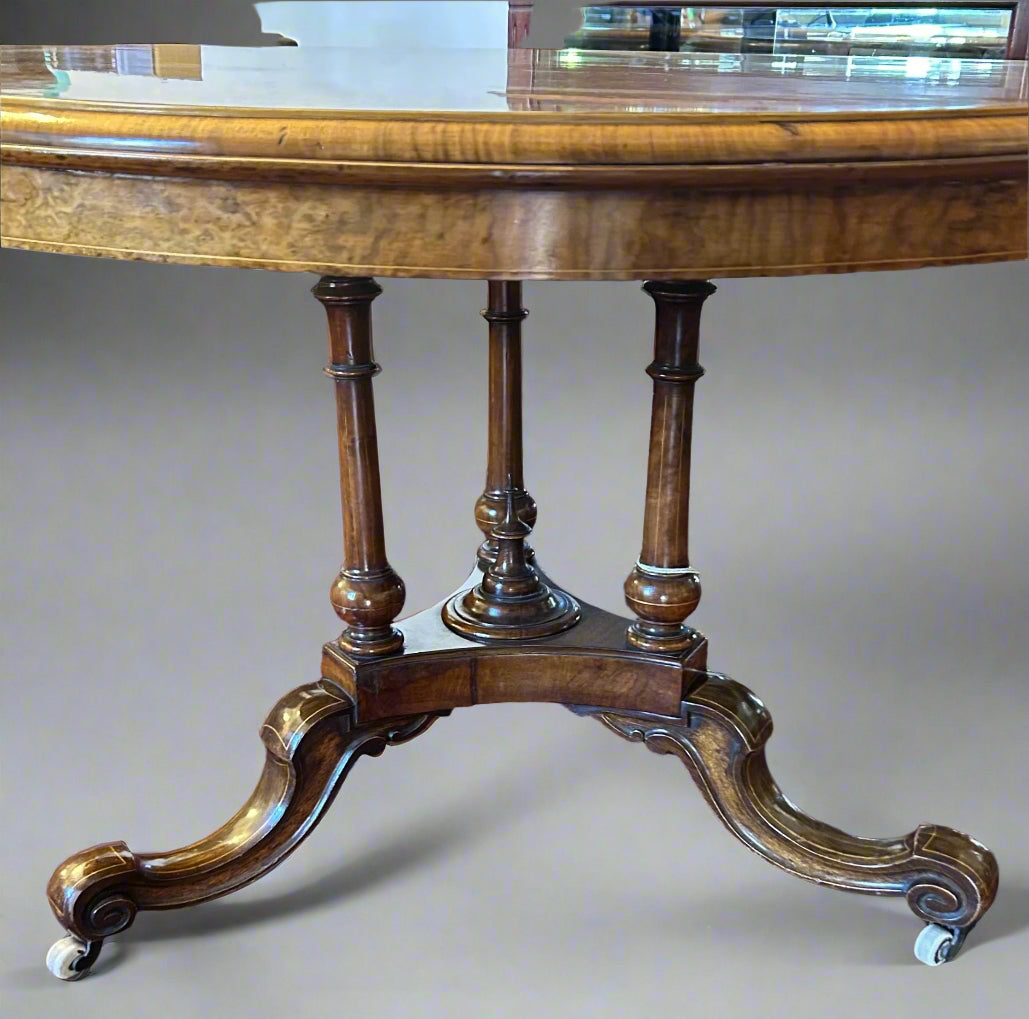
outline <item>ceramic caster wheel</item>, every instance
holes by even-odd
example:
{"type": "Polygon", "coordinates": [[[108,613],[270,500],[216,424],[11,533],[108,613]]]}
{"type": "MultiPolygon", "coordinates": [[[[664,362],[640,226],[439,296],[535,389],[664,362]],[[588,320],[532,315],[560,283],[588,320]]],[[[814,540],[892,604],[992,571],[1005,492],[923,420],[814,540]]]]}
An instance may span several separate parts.
{"type": "Polygon", "coordinates": [[[914,946],[914,955],[923,963],[930,966],[940,965],[951,960],[956,955],[960,942],[954,930],[937,924],[927,924],[916,939],[914,946]]]}
{"type": "Polygon", "coordinates": [[[77,980],[85,975],[99,956],[102,941],[86,942],[73,935],[69,935],[53,943],[46,956],[46,964],[51,973],[63,980],[77,980]]]}

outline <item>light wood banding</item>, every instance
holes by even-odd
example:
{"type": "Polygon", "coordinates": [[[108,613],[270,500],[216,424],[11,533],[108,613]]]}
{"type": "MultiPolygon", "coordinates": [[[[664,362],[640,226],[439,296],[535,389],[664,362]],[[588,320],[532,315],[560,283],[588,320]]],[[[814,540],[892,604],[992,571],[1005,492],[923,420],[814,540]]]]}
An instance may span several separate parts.
{"type": "MultiPolygon", "coordinates": [[[[9,92],[2,97],[4,245],[94,256],[362,276],[517,279],[672,279],[844,272],[1024,258],[1027,250],[1027,134],[1025,65],[996,63],[985,77],[967,74],[951,88],[888,78],[794,78],[744,60],[741,73],[714,73],[700,58],[666,66],[664,54],[595,54],[578,70],[561,53],[516,50],[491,91],[453,109],[274,109],[134,101],[131,76],[114,102],[9,92]]],[[[4,47],[4,61],[15,68],[32,54],[4,47]]],[[[82,50],[65,58],[93,66],[98,53],[82,50]]]]}
{"type": "Polygon", "coordinates": [[[963,174],[889,182],[850,180],[848,167],[830,168],[837,182],[781,181],[774,189],[660,189],[637,185],[621,190],[532,189],[349,187],[90,174],[5,164],[1,185],[4,245],[44,251],[148,261],[316,272],[329,275],[566,280],[707,278],[847,272],[1026,258],[1027,187],[1024,157],[1019,165],[983,166],[973,184],[963,174]]]}

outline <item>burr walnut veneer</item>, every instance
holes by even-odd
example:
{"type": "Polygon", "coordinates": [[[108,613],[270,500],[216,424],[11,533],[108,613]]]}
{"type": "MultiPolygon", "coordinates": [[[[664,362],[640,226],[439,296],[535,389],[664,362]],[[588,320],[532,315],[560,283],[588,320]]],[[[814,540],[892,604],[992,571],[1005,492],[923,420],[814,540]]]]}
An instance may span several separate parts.
{"type": "Polygon", "coordinates": [[[185,849],[146,855],[115,841],[78,852],[58,867],[47,890],[55,915],[68,932],[47,957],[55,974],[74,979],[90,969],[104,939],[128,928],[139,910],[184,906],[222,895],[257,879],[296,847],[327,809],[355,760],[412,738],[455,708],[497,701],[551,701],[596,718],[622,737],[680,758],[723,823],[748,847],[797,876],[850,891],[904,896],[925,927],[915,951],[927,963],[947,961],[993,901],[998,878],[994,856],[971,837],[934,824],[893,839],[855,838],[804,815],[777,789],[763,758],[772,720],[754,694],[708,667],[708,640],[689,623],[702,591],[687,548],[692,420],[701,308],[715,290],[708,277],[837,272],[1025,258],[1027,142],[1025,65],[1006,62],[515,50],[403,52],[135,46],[104,48],[3,48],[3,243],[43,251],[159,261],[316,272],[314,293],[329,318],[329,377],[335,390],[343,519],[343,561],[330,595],[345,629],[323,648],[320,675],[283,697],[261,729],[268,762],[250,801],[218,831],[185,849]],[[527,540],[538,512],[522,475],[521,344],[523,279],[640,279],[655,308],[651,434],[640,558],[625,565],[628,619],[594,608],[546,576],[527,540]],[[473,510],[483,538],[468,583],[437,606],[404,618],[403,549],[388,559],[381,503],[373,389],[372,304],[382,291],[374,276],[488,279],[489,421],[486,485],[473,510]]]}

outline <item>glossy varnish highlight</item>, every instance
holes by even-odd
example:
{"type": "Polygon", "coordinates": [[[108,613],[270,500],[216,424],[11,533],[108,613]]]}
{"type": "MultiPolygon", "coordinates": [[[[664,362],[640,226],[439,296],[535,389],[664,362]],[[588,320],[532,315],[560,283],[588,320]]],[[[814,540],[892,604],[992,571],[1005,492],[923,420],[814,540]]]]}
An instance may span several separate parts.
{"type": "Polygon", "coordinates": [[[384,64],[365,92],[384,91],[378,104],[338,88],[325,66],[353,73],[354,51],[198,49],[196,55],[154,47],[132,52],[132,68],[163,67],[166,78],[76,70],[110,63],[115,50],[4,49],[3,241],[11,246],[111,257],[317,272],[330,275],[566,279],[691,278],[846,271],[1021,258],[1026,252],[1026,85],[1024,64],[820,58],[787,64],[770,57],[735,58],[516,50],[434,54],[455,82],[444,103],[389,89],[390,52],[363,56],[384,64]],[[237,106],[217,106],[226,95],[246,100],[237,106]],[[275,106],[307,96],[306,108],[275,106]],[[75,81],[90,74],[93,91],[75,81]],[[92,172],[86,182],[68,170],[92,172]]]}
{"type": "MultiPolygon", "coordinates": [[[[221,83],[247,100],[235,108],[155,102],[155,96],[211,96],[206,49],[132,50],[5,51],[3,122],[3,226],[5,243],[46,250],[168,261],[321,271],[314,293],[329,315],[329,375],[335,387],[344,548],[331,599],[347,628],[322,650],[322,679],[285,695],[261,729],[267,760],[256,790],[240,811],[213,834],[179,850],[142,854],[115,840],[76,853],[56,869],[47,892],[56,917],[69,931],[47,958],[58,975],[75,977],[93,965],[103,940],[128,928],[139,910],[180,907],[230,892],[258,878],[293,850],[322,816],[355,760],[412,737],[453,708],[504,701],[559,701],[657,752],[679,756],[726,827],[769,862],[808,880],[859,892],[902,896],[926,926],[915,950],[929,962],[948,960],[994,900],[998,874],[994,856],[971,837],[931,823],[894,839],[858,839],[803,814],[779,791],[763,759],[772,720],[751,692],[707,668],[708,640],[686,623],[701,594],[689,557],[690,446],[701,305],[714,291],[706,276],[841,271],[1022,257],[1026,239],[1025,86],[1015,65],[949,70],[973,86],[902,80],[857,61],[844,77],[822,62],[795,78],[743,62],[724,73],[700,62],[609,57],[576,65],[568,54],[448,55],[456,76],[499,65],[508,79],[498,92],[454,93],[451,106],[427,109],[277,108],[274,78],[255,89],[248,50],[235,51],[221,83]],[[655,307],[652,416],[641,554],[624,588],[635,619],[623,619],[570,597],[541,573],[525,542],[535,508],[522,479],[520,339],[523,278],[642,278],[655,307]],[[405,588],[386,557],[373,394],[372,303],[381,290],[373,274],[488,277],[490,431],[486,488],[476,510],[485,537],[476,571],[454,596],[395,625],[405,588]],[[133,71],[105,103],[83,97],[74,75],[100,75],[110,58],[133,71]]],[[[304,68],[307,54],[261,59],[304,68]]]]}

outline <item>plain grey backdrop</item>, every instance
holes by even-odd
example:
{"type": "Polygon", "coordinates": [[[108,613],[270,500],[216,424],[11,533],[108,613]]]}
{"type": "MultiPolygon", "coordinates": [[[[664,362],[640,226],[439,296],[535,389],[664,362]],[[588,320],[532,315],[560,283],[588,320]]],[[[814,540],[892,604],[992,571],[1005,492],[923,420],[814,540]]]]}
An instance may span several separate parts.
{"type": "MultiPolygon", "coordinates": [[[[249,793],[263,760],[256,727],[282,692],[316,677],[320,644],[339,630],[326,595],[339,561],[338,487],[322,313],[304,275],[108,262],[4,250],[0,414],[0,627],[4,772],[2,1014],[6,1017],[166,1016],[634,1017],[649,1014],[814,1016],[1022,1016],[1029,941],[1029,780],[1027,676],[1029,282],[1025,263],[830,277],[724,281],[705,309],[695,436],[692,548],[706,591],[695,620],[712,638],[712,663],[757,690],[777,720],[768,758],[784,790],[814,816],[863,835],[894,835],[930,819],[976,833],[999,855],[1000,897],[955,964],[929,970],[911,956],[918,923],[901,902],[837,894],[783,875],[746,851],[719,826],[679,764],[628,744],[552,705],[507,705],[459,711],[412,744],[360,763],[316,834],[276,872],[235,896],[183,912],[140,915],[132,931],[110,943],[91,978],[66,986],[44,971],[43,954],[59,932],[42,895],[50,870],[74,849],[115,837],[144,852],[184,845],[225,821],[249,793]]],[[[648,415],[652,304],[634,283],[526,285],[526,479],[541,508],[535,543],[549,572],[589,600],[621,612],[621,583],[639,551],[648,415]]],[[[375,310],[378,421],[390,558],[407,582],[409,611],[431,604],[463,579],[477,541],[471,511],[483,474],[486,352],[480,283],[386,280],[375,310]]],[[[247,3],[5,2],[4,42],[263,41],[247,3]]],[[[533,40],[558,45],[575,3],[538,4],[533,40]]]]}

